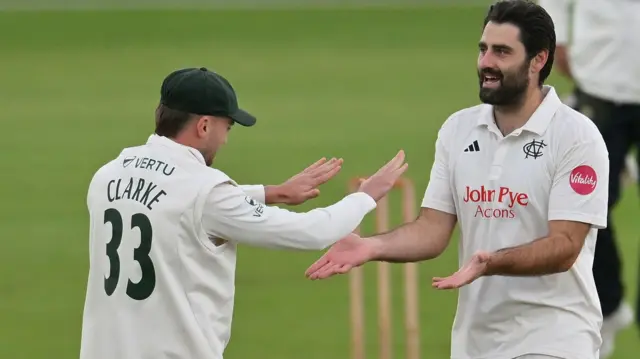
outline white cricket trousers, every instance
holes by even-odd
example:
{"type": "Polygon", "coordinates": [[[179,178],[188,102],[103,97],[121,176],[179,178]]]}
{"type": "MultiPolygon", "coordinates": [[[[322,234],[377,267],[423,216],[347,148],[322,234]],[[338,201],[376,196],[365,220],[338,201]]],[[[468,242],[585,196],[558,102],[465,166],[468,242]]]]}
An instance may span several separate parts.
{"type": "Polygon", "coordinates": [[[545,355],[535,354],[527,354],[527,355],[517,357],[513,359],[564,359],[558,357],[545,355]]]}

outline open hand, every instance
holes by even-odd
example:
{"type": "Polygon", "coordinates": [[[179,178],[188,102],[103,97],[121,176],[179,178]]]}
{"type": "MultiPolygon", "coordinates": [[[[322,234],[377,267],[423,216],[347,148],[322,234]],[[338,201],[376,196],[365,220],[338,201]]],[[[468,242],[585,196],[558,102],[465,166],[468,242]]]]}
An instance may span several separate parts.
{"type": "Polygon", "coordinates": [[[282,184],[278,186],[277,193],[279,198],[278,202],[290,205],[297,205],[303,203],[308,200],[319,196],[320,191],[317,187],[325,183],[335,176],[340,171],[343,160],[334,158],[328,161],[326,158],[322,158],[311,165],[296,175],[292,177],[282,184]]]}
{"type": "Polygon", "coordinates": [[[403,150],[400,150],[395,156],[375,173],[361,182],[358,191],[366,193],[370,196],[377,202],[382,198],[393,188],[397,181],[408,168],[408,164],[404,162],[405,158],[405,154],[403,150]]]}
{"type": "Polygon", "coordinates": [[[434,277],[432,283],[432,287],[439,289],[456,289],[471,283],[485,274],[488,260],[489,262],[490,253],[481,251],[477,251],[467,263],[456,272],[450,276],[444,278],[434,277]]]}
{"type": "Polygon", "coordinates": [[[353,268],[361,265],[372,259],[374,252],[374,240],[363,239],[356,234],[352,233],[334,244],[325,254],[308,268],[305,274],[309,279],[324,279],[337,274],[342,274],[346,273],[353,268]]]}

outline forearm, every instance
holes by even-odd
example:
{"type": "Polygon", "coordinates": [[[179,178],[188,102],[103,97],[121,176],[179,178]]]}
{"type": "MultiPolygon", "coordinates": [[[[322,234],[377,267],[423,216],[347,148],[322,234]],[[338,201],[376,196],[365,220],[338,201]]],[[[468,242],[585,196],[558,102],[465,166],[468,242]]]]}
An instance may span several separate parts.
{"type": "Polygon", "coordinates": [[[427,215],[412,222],[403,225],[389,232],[377,235],[370,238],[370,240],[376,241],[374,260],[396,263],[414,262],[436,258],[445,250],[449,242],[456,221],[454,216],[440,212],[439,216],[446,216],[439,220],[435,220],[427,215]]]}
{"type": "Polygon", "coordinates": [[[434,258],[440,254],[439,247],[435,245],[434,241],[429,239],[429,234],[423,232],[421,228],[413,222],[401,226],[388,233],[380,234],[369,239],[377,242],[375,247],[377,248],[374,260],[395,263],[415,262],[434,258]]]}
{"type": "Polygon", "coordinates": [[[203,225],[207,234],[211,237],[223,238],[238,243],[271,248],[309,250],[316,250],[323,249],[351,233],[360,223],[365,216],[376,207],[375,200],[363,193],[354,193],[344,198],[340,201],[330,206],[301,213],[290,211],[276,207],[272,207],[252,201],[246,201],[244,192],[229,185],[213,189],[209,195],[203,211],[203,225]]]}
{"type": "Polygon", "coordinates": [[[525,276],[534,276],[552,274],[568,271],[576,260],[576,251],[575,244],[568,238],[562,235],[554,235],[556,236],[544,237],[527,244],[515,247],[503,249],[493,253],[487,263],[486,275],[525,276]]]}
{"type": "Polygon", "coordinates": [[[251,242],[255,245],[276,248],[307,250],[320,250],[324,249],[353,232],[369,212],[375,208],[376,202],[367,195],[362,193],[355,193],[334,204],[327,207],[314,209],[308,212],[301,213],[279,210],[277,216],[271,215],[268,226],[255,227],[256,231],[255,236],[247,237],[247,242],[251,242]]]}

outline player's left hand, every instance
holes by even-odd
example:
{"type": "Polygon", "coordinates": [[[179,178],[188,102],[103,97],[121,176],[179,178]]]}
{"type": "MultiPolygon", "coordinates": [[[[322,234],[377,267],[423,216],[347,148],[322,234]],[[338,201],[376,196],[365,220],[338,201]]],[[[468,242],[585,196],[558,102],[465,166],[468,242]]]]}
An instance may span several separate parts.
{"type": "Polygon", "coordinates": [[[291,205],[296,205],[301,204],[320,195],[320,191],[317,187],[325,183],[334,177],[341,169],[343,159],[339,158],[333,158],[329,160],[322,158],[311,165],[279,186],[278,190],[278,194],[280,198],[280,203],[291,205]]]}
{"type": "Polygon", "coordinates": [[[483,251],[477,251],[467,263],[456,272],[450,276],[444,278],[434,277],[432,283],[432,287],[439,289],[456,289],[471,283],[486,273],[487,262],[490,258],[491,254],[483,251]]]}

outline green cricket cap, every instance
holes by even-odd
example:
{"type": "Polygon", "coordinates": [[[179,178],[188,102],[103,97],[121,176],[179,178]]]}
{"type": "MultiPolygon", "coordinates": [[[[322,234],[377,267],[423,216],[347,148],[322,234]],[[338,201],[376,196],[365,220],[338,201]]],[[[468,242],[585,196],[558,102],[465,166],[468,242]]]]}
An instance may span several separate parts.
{"type": "Polygon", "coordinates": [[[235,91],[229,82],[222,76],[205,68],[186,68],[177,70],[169,74],[164,80],[161,87],[161,103],[169,108],[199,115],[226,117],[243,126],[253,126],[256,122],[256,117],[239,108],[235,91]]]}

